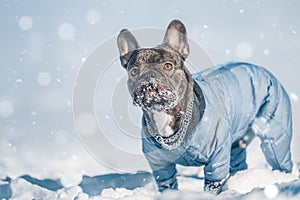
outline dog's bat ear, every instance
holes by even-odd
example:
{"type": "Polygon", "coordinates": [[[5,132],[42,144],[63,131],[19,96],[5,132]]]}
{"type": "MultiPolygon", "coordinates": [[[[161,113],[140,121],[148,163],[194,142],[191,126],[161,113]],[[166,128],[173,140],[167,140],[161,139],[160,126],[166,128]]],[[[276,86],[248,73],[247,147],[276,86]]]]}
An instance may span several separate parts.
{"type": "Polygon", "coordinates": [[[164,39],[162,44],[170,47],[179,52],[181,56],[185,59],[188,57],[189,53],[189,46],[187,37],[187,33],[186,29],[184,25],[181,21],[174,19],[176,20],[172,20],[168,26],[165,34],[164,39]]]}
{"type": "Polygon", "coordinates": [[[139,44],[138,43],[134,36],[131,33],[131,32],[126,29],[123,29],[119,34],[117,40],[117,42],[120,54],[120,59],[122,66],[126,69],[127,69],[127,65],[129,60],[131,56],[134,51],[135,50],[139,48],[139,44]]]}

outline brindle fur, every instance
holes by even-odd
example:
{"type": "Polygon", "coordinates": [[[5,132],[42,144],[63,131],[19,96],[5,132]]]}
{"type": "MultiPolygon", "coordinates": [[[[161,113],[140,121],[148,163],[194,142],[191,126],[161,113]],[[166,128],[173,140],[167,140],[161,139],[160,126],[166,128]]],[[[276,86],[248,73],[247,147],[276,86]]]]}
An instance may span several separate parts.
{"type": "MultiPolygon", "coordinates": [[[[133,35],[127,30],[122,30],[118,37],[118,44],[120,52],[120,57],[122,65],[128,72],[128,79],[127,83],[129,92],[134,97],[134,93],[140,85],[151,78],[155,78],[167,85],[178,95],[179,99],[176,105],[172,108],[165,110],[165,113],[173,117],[169,124],[174,133],[179,130],[187,108],[188,101],[193,94],[195,96],[194,101],[193,117],[188,129],[189,132],[198,122],[203,114],[204,110],[199,110],[199,108],[205,108],[205,105],[199,106],[200,102],[205,104],[202,98],[201,88],[194,88],[194,82],[188,69],[185,67],[184,62],[189,53],[189,47],[187,41],[185,26],[179,20],[173,20],[168,27],[162,44],[152,48],[140,48],[139,45],[133,35]],[[163,69],[163,65],[167,62],[172,63],[174,68],[172,71],[167,71],[163,69]],[[138,77],[133,77],[130,73],[130,71],[133,67],[137,67],[139,71],[138,77]]],[[[158,131],[158,127],[156,125],[154,119],[154,111],[142,109],[145,116],[151,124],[152,128],[158,131]]]]}

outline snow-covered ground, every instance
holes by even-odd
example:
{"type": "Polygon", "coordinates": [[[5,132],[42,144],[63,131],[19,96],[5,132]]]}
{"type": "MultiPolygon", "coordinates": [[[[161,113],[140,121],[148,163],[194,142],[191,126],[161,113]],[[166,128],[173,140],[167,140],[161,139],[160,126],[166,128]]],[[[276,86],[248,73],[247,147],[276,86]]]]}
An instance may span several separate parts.
{"type": "Polygon", "coordinates": [[[58,180],[36,180],[29,176],[24,176],[17,179],[3,181],[0,185],[0,190],[2,198],[12,197],[10,199],[70,199],[83,200],[90,199],[94,200],[115,199],[134,199],[138,200],[143,199],[233,199],[299,199],[300,195],[300,181],[297,174],[286,174],[276,171],[273,172],[266,169],[249,169],[245,171],[239,172],[230,178],[224,187],[227,189],[224,192],[217,196],[211,194],[203,191],[203,177],[199,176],[199,169],[194,168],[191,170],[183,170],[178,177],[179,187],[179,191],[167,191],[161,194],[157,190],[154,181],[149,173],[145,172],[141,172],[136,174],[110,174],[94,177],[84,177],[82,182],[78,185],[67,187],[63,187],[58,180]]]}
{"type": "MultiPolygon", "coordinates": [[[[26,199],[178,199],[262,199],[275,197],[275,199],[299,199],[300,185],[299,179],[300,147],[300,106],[299,102],[300,88],[299,76],[300,72],[299,15],[300,0],[281,0],[277,1],[265,0],[184,1],[178,0],[163,1],[159,0],[145,1],[94,0],[84,1],[63,0],[42,1],[0,0],[0,56],[1,60],[0,71],[0,198],[26,199]],[[158,194],[146,163],[141,152],[139,135],[140,123],[140,111],[132,106],[125,85],[125,71],[121,68],[117,56],[108,69],[98,63],[100,68],[106,70],[98,80],[95,92],[95,111],[98,121],[93,120],[88,114],[81,119],[79,128],[85,130],[88,137],[95,124],[99,124],[113,148],[124,151],[128,156],[121,156],[106,148],[107,140],[94,141],[98,147],[104,147],[97,153],[80,139],[75,128],[73,106],[73,91],[78,73],[95,48],[116,35],[123,28],[134,29],[145,27],[154,27],[165,28],[173,18],[178,18],[185,23],[190,39],[202,47],[209,56],[212,62],[217,64],[235,60],[251,62],[265,67],[276,75],[285,87],[290,95],[293,108],[294,130],[292,145],[292,154],[295,165],[293,174],[283,174],[271,171],[265,161],[259,147],[259,142],[256,138],[247,151],[249,170],[236,174],[227,183],[228,190],[216,197],[202,191],[203,181],[202,169],[194,168],[179,168],[179,191],[158,194]]],[[[196,71],[209,67],[209,62],[192,47],[188,61],[199,57],[196,71]]],[[[153,35],[145,38],[151,41],[158,37],[161,42],[163,35],[153,35]]],[[[116,42],[111,48],[117,51],[116,42]]]]}

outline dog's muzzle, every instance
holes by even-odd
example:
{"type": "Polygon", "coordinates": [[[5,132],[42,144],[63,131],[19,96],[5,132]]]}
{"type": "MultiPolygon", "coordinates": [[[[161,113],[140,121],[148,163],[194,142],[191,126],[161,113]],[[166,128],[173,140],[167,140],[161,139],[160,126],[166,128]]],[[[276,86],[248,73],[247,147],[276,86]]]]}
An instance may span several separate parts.
{"type": "Polygon", "coordinates": [[[152,79],[148,82],[142,82],[136,90],[134,91],[133,96],[133,101],[134,105],[142,107],[144,109],[150,110],[152,109],[158,111],[164,111],[169,109],[175,106],[178,100],[178,98],[171,88],[164,83],[159,80],[153,79],[152,79]]]}

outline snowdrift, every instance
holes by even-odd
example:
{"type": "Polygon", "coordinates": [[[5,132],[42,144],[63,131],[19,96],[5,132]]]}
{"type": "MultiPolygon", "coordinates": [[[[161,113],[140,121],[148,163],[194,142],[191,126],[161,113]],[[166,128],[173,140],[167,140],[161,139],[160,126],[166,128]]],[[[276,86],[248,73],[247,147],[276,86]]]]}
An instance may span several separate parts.
{"type": "Polygon", "coordinates": [[[267,169],[250,169],[237,173],[228,180],[225,186],[225,191],[217,196],[211,194],[203,191],[203,177],[192,170],[181,170],[181,174],[178,176],[179,186],[179,191],[167,191],[161,194],[157,191],[155,183],[150,173],[146,172],[138,172],[134,174],[109,174],[91,177],[87,176],[83,176],[81,184],[70,187],[64,187],[59,180],[46,179],[42,180],[36,179],[28,175],[25,175],[15,179],[6,178],[0,182],[0,199],[69,199],[84,200],[91,199],[95,200],[106,199],[163,199],[173,200],[178,199],[266,199],[300,199],[300,181],[297,173],[287,174],[276,171],[271,171],[267,169]]]}

